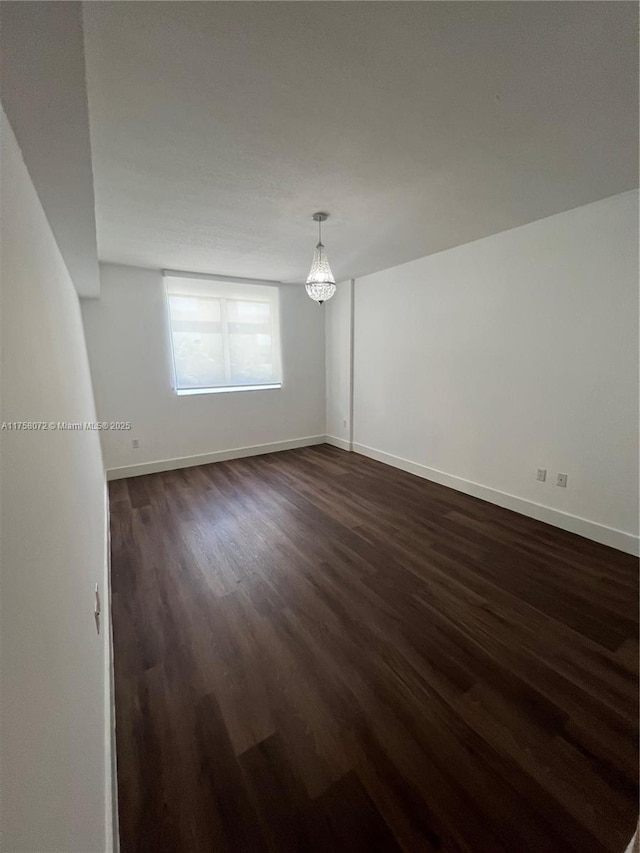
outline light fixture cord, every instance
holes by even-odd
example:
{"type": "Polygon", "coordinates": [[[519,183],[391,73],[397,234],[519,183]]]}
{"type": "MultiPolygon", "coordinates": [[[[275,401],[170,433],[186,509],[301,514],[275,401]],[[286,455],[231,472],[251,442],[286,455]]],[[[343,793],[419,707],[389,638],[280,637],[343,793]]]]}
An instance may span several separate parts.
{"type": "Polygon", "coordinates": [[[321,218],[318,218],[319,236],[319,245],[322,245],[321,236],[321,228],[322,222],[321,218]]]}

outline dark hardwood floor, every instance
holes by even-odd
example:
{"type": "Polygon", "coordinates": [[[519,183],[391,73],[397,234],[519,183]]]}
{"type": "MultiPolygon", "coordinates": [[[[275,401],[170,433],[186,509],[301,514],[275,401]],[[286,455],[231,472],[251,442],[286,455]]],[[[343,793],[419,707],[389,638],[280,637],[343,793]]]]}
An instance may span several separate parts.
{"type": "Polygon", "coordinates": [[[519,853],[624,851],[638,816],[638,624],[638,563],[634,558],[367,459],[325,445],[110,483],[120,833],[122,853],[193,853],[217,851],[453,851],[519,853]]]}

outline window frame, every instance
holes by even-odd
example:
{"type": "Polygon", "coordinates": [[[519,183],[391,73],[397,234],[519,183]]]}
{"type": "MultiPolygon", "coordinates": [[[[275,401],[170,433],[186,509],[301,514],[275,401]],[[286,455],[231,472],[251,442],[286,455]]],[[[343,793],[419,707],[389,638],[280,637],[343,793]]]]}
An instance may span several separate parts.
{"type": "Polygon", "coordinates": [[[249,391],[269,391],[282,389],[283,383],[280,325],[280,311],[279,288],[274,284],[252,284],[218,280],[194,275],[184,276],[164,273],[164,293],[170,351],[172,387],[176,396],[196,396],[210,394],[249,391]],[[229,378],[229,383],[206,386],[181,387],[178,380],[171,301],[172,296],[200,299],[215,299],[220,305],[220,323],[225,376],[229,378]],[[253,382],[241,384],[231,382],[230,337],[227,316],[228,301],[240,301],[270,304],[270,329],[273,369],[276,380],[262,383],[253,382]]]}

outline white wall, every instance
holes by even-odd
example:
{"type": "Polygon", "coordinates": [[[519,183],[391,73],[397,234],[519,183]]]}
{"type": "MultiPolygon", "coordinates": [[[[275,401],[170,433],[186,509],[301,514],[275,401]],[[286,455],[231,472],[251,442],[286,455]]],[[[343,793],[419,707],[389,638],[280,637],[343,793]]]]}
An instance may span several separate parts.
{"type": "Polygon", "coordinates": [[[337,285],[336,293],[323,307],[325,314],[326,409],[326,433],[329,442],[347,450],[351,450],[352,396],[352,329],[354,280],[347,280],[337,285]]]}
{"type": "Polygon", "coordinates": [[[324,360],[324,324],[322,308],[310,300],[302,286],[282,286],[280,292],[283,388],[275,390],[234,392],[178,397],[173,390],[164,288],[161,271],[114,265],[101,266],[101,299],[82,301],[82,307],[99,419],[132,421],[132,432],[104,432],[102,436],[106,467],[127,474],[135,464],[146,465],[136,473],[146,472],[148,463],[196,457],[190,461],[203,462],[201,457],[240,448],[319,438],[325,433],[324,360]],[[131,447],[133,437],[141,442],[138,450],[131,447]]]}
{"type": "Polygon", "coordinates": [[[86,296],[99,296],[99,283],[92,162],[86,82],[82,13],[82,2],[51,3],[47,2],[10,3],[0,3],[0,94],[5,112],[19,142],[24,160],[61,254],[78,292],[86,296]]]}
{"type": "MultiPolygon", "coordinates": [[[[110,791],[105,684],[105,669],[108,662],[106,572],[106,509],[104,471],[97,432],[29,431],[1,430],[0,435],[0,569],[2,593],[0,606],[1,752],[1,849],[7,853],[30,851],[53,853],[87,853],[106,850],[109,841],[110,791]],[[101,584],[105,620],[102,634],[97,636],[93,616],[94,584],[101,584]]],[[[2,114],[1,398],[1,421],[94,421],[95,413],[78,298],[29,177],[9,125],[2,114]]]]}
{"type": "Polygon", "coordinates": [[[355,292],[354,449],[627,550],[637,548],[638,512],[638,192],[632,191],[357,280],[355,292]],[[557,472],[568,473],[567,489],[554,485],[557,472]],[[549,469],[546,484],[535,481],[538,467],[549,469]]]}

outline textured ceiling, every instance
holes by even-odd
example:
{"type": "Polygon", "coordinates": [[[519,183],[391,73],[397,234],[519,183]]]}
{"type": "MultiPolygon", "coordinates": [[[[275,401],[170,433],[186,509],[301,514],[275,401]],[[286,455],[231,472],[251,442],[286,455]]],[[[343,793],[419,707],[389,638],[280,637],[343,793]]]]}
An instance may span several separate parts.
{"type": "Polygon", "coordinates": [[[318,209],[331,212],[323,237],[338,279],[364,274],[513,227],[635,187],[638,183],[637,4],[624,2],[276,3],[89,2],[83,7],[99,256],[106,261],[290,281],[302,280],[310,263],[316,232],[310,215],[318,209]]]}

